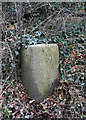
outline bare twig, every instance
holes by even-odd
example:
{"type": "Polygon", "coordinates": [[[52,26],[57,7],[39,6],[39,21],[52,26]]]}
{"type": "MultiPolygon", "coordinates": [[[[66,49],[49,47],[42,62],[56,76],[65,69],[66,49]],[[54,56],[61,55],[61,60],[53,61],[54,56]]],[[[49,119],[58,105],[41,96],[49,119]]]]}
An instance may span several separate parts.
{"type": "Polygon", "coordinates": [[[31,12],[37,11],[36,10],[41,8],[49,4],[45,4],[41,5],[43,3],[38,3],[35,7],[31,9],[31,12]],[[37,8],[37,6],[38,6],[38,7],[37,8]]]}
{"type": "Polygon", "coordinates": [[[46,6],[48,6],[48,4],[43,4],[45,5],[42,5],[35,9],[35,11],[46,6]]]}
{"type": "Polygon", "coordinates": [[[2,93],[2,91],[4,87],[4,86],[11,76],[13,72],[13,70],[8,77],[6,79],[2,86],[1,91],[0,89],[1,92],[0,93],[2,93]]]}
{"type": "Polygon", "coordinates": [[[57,16],[58,15],[64,10],[64,8],[59,11],[60,12],[57,11],[54,12],[53,15],[51,15],[38,25],[30,32],[30,34],[34,32],[38,27],[42,25],[50,19],[55,15],[56,15],[57,12],[58,12],[57,16]]]}
{"type": "Polygon", "coordinates": [[[14,81],[16,81],[14,78],[11,82],[4,90],[1,94],[0,96],[2,96],[5,91],[12,85],[14,81]]]}
{"type": "Polygon", "coordinates": [[[7,44],[8,48],[10,52],[11,59],[14,60],[14,59],[11,48],[10,47],[8,43],[6,38],[5,37],[5,41],[7,44]]]}

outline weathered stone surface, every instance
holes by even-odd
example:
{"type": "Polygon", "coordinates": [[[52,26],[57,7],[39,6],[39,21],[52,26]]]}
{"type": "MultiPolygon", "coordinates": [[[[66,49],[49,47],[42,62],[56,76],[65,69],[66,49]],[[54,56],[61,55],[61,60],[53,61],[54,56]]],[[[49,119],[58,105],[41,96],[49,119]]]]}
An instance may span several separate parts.
{"type": "Polygon", "coordinates": [[[59,59],[59,54],[58,45],[56,44],[38,44],[36,45],[29,45],[27,49],[22,49],[21,54],[21,58],[22,74],[22,80],[27,91],[27,92],[29,95],[30,96],[38,101],[41,101],[49,95],[52,91],[55,86],[55,82],[59,81],[58,80],[58,75],[59,59]]]}

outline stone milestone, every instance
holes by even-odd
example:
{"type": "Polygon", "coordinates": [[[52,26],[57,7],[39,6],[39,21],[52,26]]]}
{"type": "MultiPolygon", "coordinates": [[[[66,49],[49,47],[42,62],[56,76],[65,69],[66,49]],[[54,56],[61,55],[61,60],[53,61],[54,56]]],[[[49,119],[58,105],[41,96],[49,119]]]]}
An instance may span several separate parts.
{"type": "Polygon", "coordinates": [[[39,44],[35,45],[29,45],[27,49],[23,48],[21,52],[21,60],[22,76],[22,80],[27,92],[29,96],[38,101],[41,101],[47,97],[51,94],[58,81],[59,65],[59,49],[57,44],[39,44]]]}

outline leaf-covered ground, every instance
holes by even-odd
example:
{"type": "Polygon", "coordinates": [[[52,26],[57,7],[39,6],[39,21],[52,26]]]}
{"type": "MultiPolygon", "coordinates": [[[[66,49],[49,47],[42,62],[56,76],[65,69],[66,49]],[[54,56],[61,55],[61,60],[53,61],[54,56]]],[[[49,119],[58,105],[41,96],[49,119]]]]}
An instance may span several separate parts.
{"type": "Polygon", "coordinates": [[[86,111],[85,104],[86,100],[85,97],[85,93],[83,87],[85,85],[84,80],[84,69],[85,65],[84,60],[85,56],[84,52],[85,39],[81,34],[79,38],[79,35],[77,38],[75,35],[73,39],[72,37],[64,40],[65,41],[61,43],[59,41],[60,51],[60,64],[65,66],[62,66],[60,67],[62,73],[65,72],[61,77],[63,78],[57,86],[54,91],[53,94],[40,103],[39,103],[28,96],[22,84],[22,83],[15,82],[4,94],[3,97],[3,119],[10,118],[17,118],[38,119],[38,118],[47,120],[51,119],[64,118],[83,118],[83,120],[86,116],[86,111]],[[78,41],[82,40],[83,42],[81,43],[78,41]],[[63,61],[64,55],[65,57],[64,61],[63,61]],[[64,69],[63,67],[64,67],[66,68],[64,69]],[[64,46],[63,45],[64,42],[64,46]]]}
{"type": "Polygon", "coordinates": [[[56,92],[52,95],[50,96],[41,103],[39,103],[29,97],[28,96],[25,91],[22,85],[20,84],[16,86],[16,90],[18,91],[14,91],[15,87],[8,90],[9,98],[6,92],[5,97],[3,97],[4,101],[4,108],[3,115],[3,119],[9,118],[13,119],[14,118],[27,118],[38,119],[38,118],[47,120],[57,118],[71,118],[69,117],[78,118],[83,118],[83,112],[85,115],[85,110],[84,106],[85,102],[85,98],[80,95],[78,95],[79,91],[78,90],[73,92],[72,90],[70,91],[68,87],[68,83],[64,82],[63,84],[63,81],[56,90],[56,92]]]}

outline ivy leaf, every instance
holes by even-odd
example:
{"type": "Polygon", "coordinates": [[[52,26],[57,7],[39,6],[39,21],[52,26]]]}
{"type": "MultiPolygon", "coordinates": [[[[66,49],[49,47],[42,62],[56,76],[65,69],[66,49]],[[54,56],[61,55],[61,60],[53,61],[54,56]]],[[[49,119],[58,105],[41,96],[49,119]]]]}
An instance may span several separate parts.
{"type": "Polygon", "coordinates": [[[81,83],[82,86],[86,85],[84,84],[86,83],[81,83]]]}
{"type": "Polygon", "coordinates": [[[19,52],[17,51],[15,51],[16,56],[19,55],[19,52]]]}
{"type": "Polygon", "coordinates": [[[82,38],[80,39],[83,41],[86,39],[82,38]]]}
{"type": "Polygon", "coordinates": [[[15,64],[11,63],[12,68],[16,67],[15,66],[15,64]]]}
{"type": "Polygon", "coordinates": [[[20,40],[21,38],[22,37],[18,36],[17,39],[20,40]]]}
{"type": "Polygon", "coordinates": [[[27,36],[25,37],[30,38],[30,35],[28,34],[25,35],[27,36]]]}
{"type": "Polygon", "coordinates": [[[22,47],[18,46],[18,50],[22,49],[20,48],[22,47]]]}
{"type": "Polygon", "coordinates": [[[27,38],[23,38],[22,41],[25,42],[26,42],[27,38]]]}
{"type": "Polygon", "coordinates": [[[39,42],[40,41],[46,42],[47,40],[45,35],[43,34],[41,34],[39,38],[39,42]]]}
{"type": "Polygon", "coordinates": [[[5,67],[6,67],[6,64],[3,63],[2,66],[5,67]]]}
{"type": "Polygon", "coordinates": [[[74,81],[74,79],[70,78],[67,79],[70,81],[74,81]]]}
{"type": "Polygon", "coordinates": [[[28,115],[26,115],[25,118],[28,119],[31,117],[28,115]]]}
{"type": "Polygon", "coordinates": [[[35,34],[36,37],[40,36],[42,34],[38,31],[36,31],[35,34]]]}
{"type": "Polygon", "coordinates": [[[25,48],[28,48],[27,44],[26,46],[25,44],[25,48]]]}

